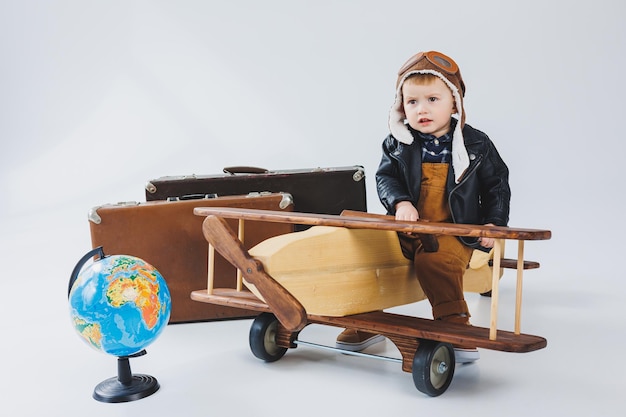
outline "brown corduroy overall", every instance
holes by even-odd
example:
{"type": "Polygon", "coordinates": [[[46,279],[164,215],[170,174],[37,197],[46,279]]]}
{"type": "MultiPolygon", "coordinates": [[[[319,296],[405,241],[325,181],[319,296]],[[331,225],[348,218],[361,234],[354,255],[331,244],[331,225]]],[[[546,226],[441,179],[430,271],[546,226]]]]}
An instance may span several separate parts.
{"type": "MultiPolygon", "coordinates": [[[[473,249],[461,243],[457,237],[453,236],[438,235],[439,247],[438,252],[425,252],[419,238],[400,233],[400,242],[405,256],[413,261],[417,278],[432,306],[433,318],[460,323],[468,323],[470,314],[463,293],[463,277],[472,254],[473,249]]],[[[451,218],[446,191],[446,186],[449,164],[445,163],[422,163],[422,179],[419,199],[417,208],[420,219],[438,222],[450,222],[451,218]]]]}

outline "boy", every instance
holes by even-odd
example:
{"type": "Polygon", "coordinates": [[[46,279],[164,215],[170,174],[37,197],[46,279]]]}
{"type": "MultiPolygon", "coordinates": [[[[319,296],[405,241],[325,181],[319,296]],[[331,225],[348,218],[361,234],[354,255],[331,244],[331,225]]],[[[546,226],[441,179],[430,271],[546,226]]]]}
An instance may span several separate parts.
{"type": "MultiPolygon", "coordinates": [[[[509,214],[510,192],[508,181],[508,169],[488,136],[466,124],[463,103],[465,88],[458,66],[453,60],[438,51],[419,52],[399,69],[395,101],[390,112],[389,125],[391,134],[383,141],[383,154],[376,176],[377,191],[382,204],[397,220],[411,220],[424,219],[429,221],[507,226],[509,214]]],[[[431,304],[434,319],[469,325],[469,311],[463,295],[463,276],[474,249],[489,251],[495,240],[488,238],[459,238],[452,236],[438,236],[439,248],[438,252],[425,252],[418,237],[399,233],[400,242],[404,255],[413,261],[417,277],[431,304]]],[[[359,350],[384,339],[379,335],[346,329],[337,339],[337,347],[352,350],[359,350]]],[[[480,357],[476,348],[459,346],[454,348],[457,363],[473,362],[480,357]]]]}

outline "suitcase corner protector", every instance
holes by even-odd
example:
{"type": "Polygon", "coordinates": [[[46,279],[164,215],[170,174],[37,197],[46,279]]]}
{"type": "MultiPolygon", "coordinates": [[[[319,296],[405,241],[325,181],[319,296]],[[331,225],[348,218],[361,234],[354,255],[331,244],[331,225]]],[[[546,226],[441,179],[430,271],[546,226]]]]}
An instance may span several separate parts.
{"type": "Polygon", "coordinates": [[[87,216],[89,221],[95,224],[100,224],[102,220],[97,211],[98,209],[102,207],[103,206],[95,206],[88,211],[88,216],[87,216]]]}
{"type": "Polygon", "coordinates": [[[156,193],[157,189],[157,187],[151,182],[147,182],[145,186],[145,189],[148,193],[152,194],[156,193]]]}
{"type": "Polygon", "coordinates": [[[284,210],[285,209],[293,205],[294,201],[293,196],[289,193],[283,192],[282,195],[282,199],[279,204],[279,208],[284,210]]]}

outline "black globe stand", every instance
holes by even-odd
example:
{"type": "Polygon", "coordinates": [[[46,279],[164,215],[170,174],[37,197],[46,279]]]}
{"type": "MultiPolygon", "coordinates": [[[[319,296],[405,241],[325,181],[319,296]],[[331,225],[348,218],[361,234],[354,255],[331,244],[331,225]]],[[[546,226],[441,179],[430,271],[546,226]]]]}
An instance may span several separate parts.
{"type": "Polygon", "coordinates": [[[94,390],[93,394],[93,398],[102,402],[115,403],[135,401],[153,394],[160,388],[158,381],[152,376],[140,374],[133,375],[130,366],[129,358],[141,356],[145,355],[147,351],[143,350],[133,355],[118,357],[118,376],[107,379],[98,384],[94,390]]]}

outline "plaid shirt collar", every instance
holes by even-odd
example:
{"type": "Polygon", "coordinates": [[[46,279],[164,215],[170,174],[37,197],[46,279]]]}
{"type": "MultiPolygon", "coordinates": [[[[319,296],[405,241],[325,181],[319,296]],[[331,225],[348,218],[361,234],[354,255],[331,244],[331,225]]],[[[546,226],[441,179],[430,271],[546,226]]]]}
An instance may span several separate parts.
{"type": "Polygon", "coordinates": [[[424,134],[413,129],[410,129],[421,145],[422,149],[422,162],[446,163],[450,163],[451,161],[452,136],[456,123],[456,119],[452,118],[449,132],[439,137],[435,137],[434,135],[424,134]]]}

